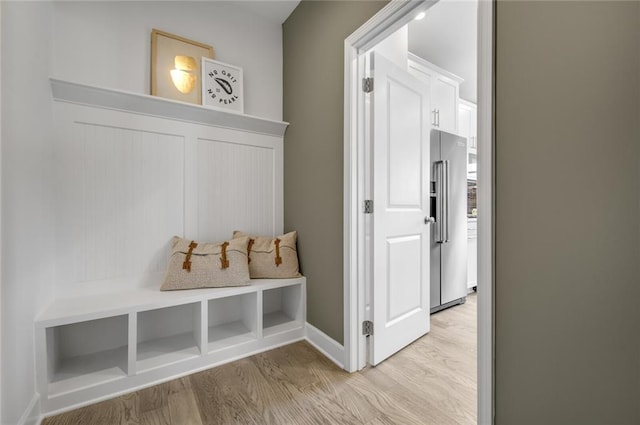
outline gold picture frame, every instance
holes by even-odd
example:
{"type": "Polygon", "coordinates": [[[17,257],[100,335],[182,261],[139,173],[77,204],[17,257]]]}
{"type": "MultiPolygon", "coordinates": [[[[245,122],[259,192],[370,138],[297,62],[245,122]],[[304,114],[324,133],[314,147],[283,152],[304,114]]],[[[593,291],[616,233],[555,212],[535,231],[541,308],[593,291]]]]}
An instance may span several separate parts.
{"type": "Polygon", "coordinates": [[[212,46],[159,30],[153,29],[151,35],[151,95],[201,105],[202,101],[201,80],[201,58],[205,57],[211,59],[215,58],[212,46]]]}

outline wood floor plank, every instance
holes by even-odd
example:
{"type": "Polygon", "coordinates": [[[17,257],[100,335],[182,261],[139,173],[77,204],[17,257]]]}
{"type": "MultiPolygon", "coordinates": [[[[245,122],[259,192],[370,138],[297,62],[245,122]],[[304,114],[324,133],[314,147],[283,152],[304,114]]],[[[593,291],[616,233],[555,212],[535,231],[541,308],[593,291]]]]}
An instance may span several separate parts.
{"type": "MultiPolygon", "coordinates": [[[[394,395],[401,387],[399,382],[394,381],[394,385],[381,390],[373,384],[370,378],[361,374],[355,374],[348,380],[341,396],[351,404],[356,405],[359,403],[360,411],[371,412],[374,416],[384,412],[389,418],[396,420],[401,420],[408,424],[422,424],[421,418],[408,409],[401,403],[399,403],[394,395]]],[[[377,368],[371,370],[380,375],[385,374],[380,370],[377,368]]],[[[369,376],[374,375],[369,372],[369,376]]]]}
{"type": "Polygon", "coordinates": [[[162,407],[154,410],[148,410],[140,414],[140,425],[171,425],[171,418],[168,405],[162,407]]]}
{"type": "Polygon", "coordinates": [[[380,415],[376,417],[372,420],[366,423],[365,425],[398,425],[386,416],[387,415],[381,414],[380,415]]]}
{"type": "Polygon", "coordinates": [[[118,404],[116,408],[119,412],[118,416],[120,417],[120,425],[140,425],[139,414],[139,407],[138,394],[134,393],[130,393],[114,399],[114,402],[118,404]]]}
{"type": "Polygon", "coordinates": [[[327,425],[476,425],[476,379],[477,373],[476,319],[477,299],[473,293],[465,304],[431,315],[431,332],[375,367],[368,367],[357,373],[349,374],[339,368],[306,342],[299,342],[126,395],[45,419],[42,425],[327,425]]]}
{"type": "Polygon", "coordinates": [[[170,420],[170,423],[174,424],[191,425],[203,425],[201,419],[198,406],[191,387],[183,390],[173,392],[168,395],[168,404],[170,420]]]}
{"type": "Polygon", "coordinates": [[[167,396],[168,394],[168,383],[164,383],[137,391],[138,395],[139,411],[141,415],[147,412],[159,410],[168,406],[167,396]]]}
{"type": "Polygon", "coordinates": [[[354,419],[349,412],[341,409],[336,409],[336,402],[331,395],[336,393],[327,387],[322,388],[316,378],[306,370],[308,365],[315,362],[320,363],[319,353],[315,350],[306,352],[306,356],[311,355],[313,359],[308,357],[303,361],[298,361],[295,368],[282,351],[301,352],[304,357],[308,344],[304,343],[298,343],[291,346],[277,349],[273,354],[255,356],[251,360],[256,363],[256,367],[262,374],[269,386],[273,388],[279,399],[288,405],[286,410],[278,409],[278,415],[282,417],[283,423],[317,424],[336,423],[351,423],[354,419]],[[292,379],[292,374],[302,373],[304,379],[292,379]],[[286,412],[293,408],[292,414],[287,416],[286,412]],[[290,404],[290,400],[295,400],[295,405],[290,404]],[[305,379],[311,379],[308,384],[305,379]],[[301,369],[305,369],[304,374],[301,369]]]}
{"type": "Polygon", "coordinates": [[[244,359],[197,374],[190,378],[198,400],[198,405],[205,423],[236,424],[251,424],[276,423],[269,405],[278,401],[278,394],[265,381],[261,373],[249,359],[244,359]]]}
{"type": "Polygon", "coordinates": [[[191,382],[190,377],[186,376],[188,377],[183,377],[167,382],[167,394],[169,395],[191,389],[191,382]]]}
{"type": "MultiPolygon", "coordinates": [[[[221,410],[218,406],[224,403],[224,398],[219,384],[215,379],[214,369],[195,374],[190,377],[191,384],[196,398],[196,402],[199,407],[201,419],[206,424],[221,424],[221,410]]],[[[216,369],[227,367],[227,365],[223,365],[216,369]]]]}
{"type": "Polygon", "coordinates": [[[112,399],[49,418],[44,419],[43,425],[67,425],[90,424],[111,424],[116,425],[127,424],[126,414],[121,404],[121,397],[112,399]]]}

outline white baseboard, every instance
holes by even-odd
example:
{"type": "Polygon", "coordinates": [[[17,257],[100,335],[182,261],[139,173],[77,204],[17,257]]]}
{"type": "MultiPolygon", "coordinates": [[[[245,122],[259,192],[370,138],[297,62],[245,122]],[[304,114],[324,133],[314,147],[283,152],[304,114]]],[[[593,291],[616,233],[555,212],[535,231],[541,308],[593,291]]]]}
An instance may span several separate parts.
{"type": "Polygon", "coordinates": [[[39,425],[42,419],[40,412],[40,394],[36,393],[27,407],[25,411],[18,421],[17,425],[39,425]]]}
{"type": "Polygon", "coordinates": [[[306,340],[313,346],[329,359],[342,369],[344,369],[344,347],[333,339],[312,325],[307,322],[305,326],[305,332],[306,340]]]}

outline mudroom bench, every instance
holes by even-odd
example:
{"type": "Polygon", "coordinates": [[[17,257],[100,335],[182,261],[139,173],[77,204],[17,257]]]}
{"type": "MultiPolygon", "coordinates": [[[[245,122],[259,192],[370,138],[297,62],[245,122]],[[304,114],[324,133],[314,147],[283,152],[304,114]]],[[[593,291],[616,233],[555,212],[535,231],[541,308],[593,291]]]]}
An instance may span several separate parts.
{"type": "Polygon", "coordinates": [[[301,277],[290,279],[253,279],[248,286],[160,292],[156,287],[143,288],[55,300],[41,314],[36,321],[37,366],[41,399],[46,411],[54,411],[114,396],[118,394],[190,373],[304,339],[306,278],[301,277]]]}
{"type": "Polygon", "coordinates": [[[175,235],[213,243],[231,239],[235,230],[271,237],[283,234],[283,144],[286,122],[123,91],[51,78],[54,153],[55,157],[55,227],[51,297],[34,320],[38,393],[43,414],[48,415],[112,397],[302,339],[310,328],[305,321],[306,278],[253,280],[249,286],[162,292],[158,290],[171,254],[170,239],[175,235]]]}

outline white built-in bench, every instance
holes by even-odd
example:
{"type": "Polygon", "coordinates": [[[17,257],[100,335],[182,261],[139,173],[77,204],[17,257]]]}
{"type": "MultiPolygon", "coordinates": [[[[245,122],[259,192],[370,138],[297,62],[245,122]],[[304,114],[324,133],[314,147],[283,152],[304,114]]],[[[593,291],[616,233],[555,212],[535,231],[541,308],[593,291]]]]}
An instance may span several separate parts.
{"type": "Polygon", "coordinates": [[[37,359],[40,395],[47,411],[54,411],[100,399],[223,363],[303,339],[305,321],[305,277],[290,279],[254,279],[249,286],[162,292],[155,288],[141,288],[130,290],[55,300],[36,320],[37,359]]]}
{"type": "Polygon", "coordinates": [[[103,399],[299,340],[305,336],[305,278],[278,280],[255,280],[245,287],[160,292],[158,288],[170,254],[170,238],[176,235],[200,241],[217,242],[229,239],[235,229],[252,234],[276,236],[283,233],[283,137],[287,123],[139,94],[51,79],[54,132],[51,142],[55,153],[55,237],[54,297],[35,319],[37,377],[42,411],[46,415],[103,399]]]}

